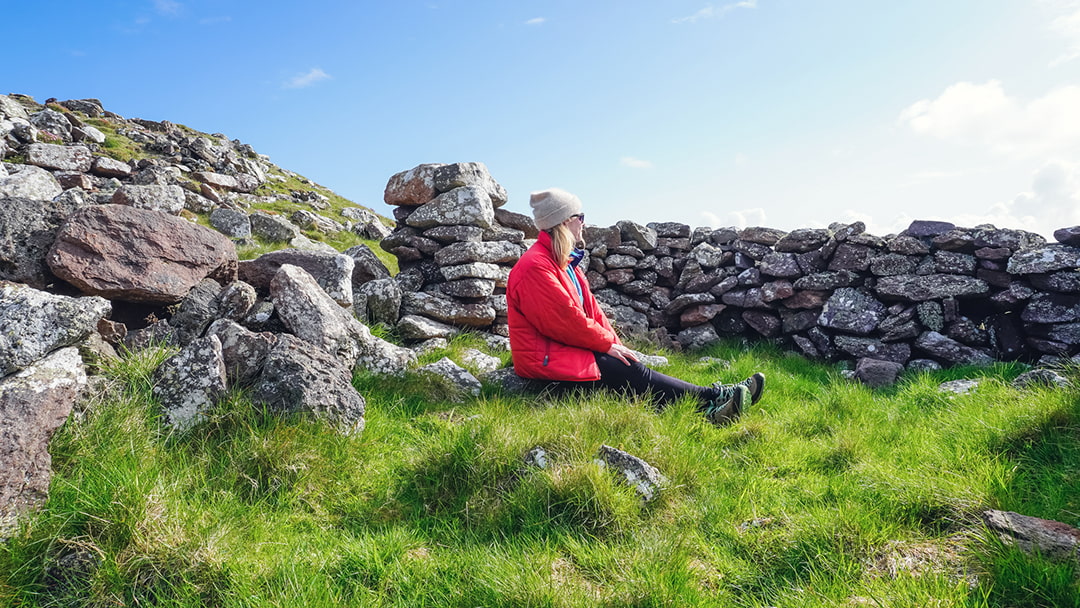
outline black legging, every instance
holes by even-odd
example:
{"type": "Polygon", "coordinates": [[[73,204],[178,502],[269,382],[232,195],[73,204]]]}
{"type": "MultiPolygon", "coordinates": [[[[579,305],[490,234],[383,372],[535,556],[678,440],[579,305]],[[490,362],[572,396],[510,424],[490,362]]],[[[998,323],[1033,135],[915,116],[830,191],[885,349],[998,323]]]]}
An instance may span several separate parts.
{"type": "Polygon", "coordinates": [[[711,389],[695,385],[650,369],[637,360],[628,365],[609,355],[602,353],[594,353],[602,378],[594,382],[578,382],[573,385],[599,386],[617,390],[624,390],[636,394],[653,396],[657,406],[662,407],[686,394],[691,394],[704,399],[711,389]]]}

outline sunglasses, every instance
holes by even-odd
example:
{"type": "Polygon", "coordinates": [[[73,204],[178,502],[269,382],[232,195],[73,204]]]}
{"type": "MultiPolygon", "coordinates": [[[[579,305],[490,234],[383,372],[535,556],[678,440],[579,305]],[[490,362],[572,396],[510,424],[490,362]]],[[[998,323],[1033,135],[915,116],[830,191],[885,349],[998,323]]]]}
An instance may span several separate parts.
{"type": "Polygon", "coordinates": [[[583,225],[585,221],[585,214],[583,213],[580,213],[572,215],[571,214],[570,218],[578,218],[583,225]]]}

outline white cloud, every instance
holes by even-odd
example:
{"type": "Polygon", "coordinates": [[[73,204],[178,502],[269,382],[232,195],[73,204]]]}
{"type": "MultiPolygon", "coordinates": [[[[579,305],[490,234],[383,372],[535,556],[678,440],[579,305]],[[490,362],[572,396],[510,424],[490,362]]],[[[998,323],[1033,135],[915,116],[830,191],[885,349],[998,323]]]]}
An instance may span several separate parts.
{"type": "Polygon", "coordinates": [[[201,18],[198,22],[202,25],[214,25],[218,24],[231,22],[232,18],[231,16],[220,16],[216,17],[209,17],[201,18]]]}
{"type": "Polygon", "coordinates": [[[177,15],[182,7],[181,3],[177,2],[174,0],[154,0],[154,7],[157,12],[166,15],[177,15]]]}
{"type": "Polygon", "coordinates": [[[546,22],[546,18],[542,17],[538,17],[530,19],[525,22],[526,25],[540,25],[546,22]]]}
{"type": "Polygon", "coordinates": [[[283,88],[306,88],[320,81],[329,79],[332,77],[319,68],[315,67],[310,70],[306,73],[297,75],[292,78],[283,84],[283,88]]]}
{"type": "Polygon", "coordinates": [[[621,165],[636,169],[649,169],[653,168],[653,164],[651,161],[643,160],[631,157],[623,157],[619,160],[621,165]]]}
{"type": "Polygon", "coordinates": [[[757,0],[742,0],[737,2],[715,7],[711,4],[707,5],[694,14],[689,16],[672,19],[672,23],[693,23],[705,19],[719,18],[733,10],[741,8],[751,9],[756,8],[757,0]]]}
{"type": "Polygon", "coordinates": [[[901,111],[899,120],[917,133],[960,144],[984,146],[995,152],[1020,157],[1034,157],[1075,152],[1080,143],[1080,86],[1071,85],[1052,90],[1042,97],[1026,102],[1006,94],[1000,81],[992,80],[984,84],[961,82],[950,86],[935,99],[922,99],[901,111]]]}

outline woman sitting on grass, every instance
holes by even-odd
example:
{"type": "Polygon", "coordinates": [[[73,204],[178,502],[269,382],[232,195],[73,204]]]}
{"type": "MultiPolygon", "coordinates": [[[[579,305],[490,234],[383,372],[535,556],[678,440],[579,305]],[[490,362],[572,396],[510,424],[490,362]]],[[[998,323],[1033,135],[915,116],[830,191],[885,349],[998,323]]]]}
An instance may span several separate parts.
{"type": "Polygon", "coordinates": [[[507,287],[509,335],[515,372],[522,377],[541,380],[571,382],[590,387],[603,387],[651,396],[660,407],[687,394],[695,395],[707,419],[717,425],[736,419],[745,407],[758,401],[764,389],[765,375],[757,373],[737,384],[715,383],[708,387],[698,386],[652,370],[637,360],[633,351],[622,344],[593,295],[583,272],[578,266],[583,257],[584,214],[578,197],[559,188],[532,193],[530,200],[536,226],[541,231],[535,244],[523,255],[510,272],[507,287]]]}

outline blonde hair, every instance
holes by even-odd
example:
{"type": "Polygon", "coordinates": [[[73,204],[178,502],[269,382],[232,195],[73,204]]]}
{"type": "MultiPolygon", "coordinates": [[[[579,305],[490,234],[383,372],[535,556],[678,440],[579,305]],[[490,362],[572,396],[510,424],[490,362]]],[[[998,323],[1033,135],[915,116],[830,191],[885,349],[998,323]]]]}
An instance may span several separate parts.
{"type": "Polygon", "coordinates": [[[568,266],[570,259],[570,255],[575,245],[574,238],[568,227],[565,224],[561,223],[547,230],[551,237],[552,256],[561,269],[568,266]]]}

